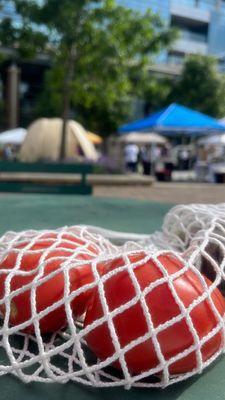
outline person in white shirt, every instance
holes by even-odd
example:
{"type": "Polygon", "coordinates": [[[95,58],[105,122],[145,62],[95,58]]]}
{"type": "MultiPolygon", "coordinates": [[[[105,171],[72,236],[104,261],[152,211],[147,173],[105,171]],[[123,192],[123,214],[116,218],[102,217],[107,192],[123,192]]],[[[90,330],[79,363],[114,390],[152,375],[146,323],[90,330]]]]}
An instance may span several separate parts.
{"type": "Polygon", "coordinates": [[[133,143],[129,143],[131,144],[126,145],[124,151],[125,160],[126,166],[127,171],[134,172],[132,173],[136,172],[137,168],[138,161],[139,149],[137,145],[133,143]]]}

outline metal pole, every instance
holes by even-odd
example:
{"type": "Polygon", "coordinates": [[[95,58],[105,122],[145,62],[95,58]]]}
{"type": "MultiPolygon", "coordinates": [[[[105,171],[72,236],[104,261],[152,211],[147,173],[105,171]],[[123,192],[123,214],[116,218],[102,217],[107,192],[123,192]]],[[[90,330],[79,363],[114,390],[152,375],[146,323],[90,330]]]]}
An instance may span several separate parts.
{"type": "Polygon", "coordinates": [[[17,66],[16,64],[11,64],[13,65],[10,65],[7,71],[7,125],[9,129],[13,129],[17,127],[18,126],[19,114],[19,78],[20,70],[17,66]]]}
{"type": "Polygon", "coordinates": [[[74,74],[74,65],[76,57],[76,48],[72,47],[70,51],[66,69],[65,71],[65,75],[63,89],[63,103],[62,124],[61,139],[60,148],[60,152],[59,157],[62,161],[65,159],[66,155],[66,143],[67,129],[67,125],[69,117],[70,110],[71,92],[71,84],[74,74]]]}

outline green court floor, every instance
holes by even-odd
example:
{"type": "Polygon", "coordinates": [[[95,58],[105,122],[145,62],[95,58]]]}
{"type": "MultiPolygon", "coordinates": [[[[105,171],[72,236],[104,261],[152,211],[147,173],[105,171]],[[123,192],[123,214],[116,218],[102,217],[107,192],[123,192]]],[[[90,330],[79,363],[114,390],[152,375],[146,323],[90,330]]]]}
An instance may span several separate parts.
{"type": "MultiPolygon", "coordinates": [[[[147,233],[160,229],[164,215],[172,205],[131,200],[109,199],[77,196],[23,195],[0,195],[0,228],[1,234],[8,230],[13,230],[53,228],[65,225],[81,224],[98,225],[106,228],[130,232],[147,233]]],[[[129,391],[120,388],[110,389],[92,389],[72,383],[64,385],[56,384],[42,384],[34,383],[25,385],[13,376],[0,376],[0,400],[79,400],[158,400],[225,400],[225,384],[223,384],[225,375],[225,357],[223,357],[201,375],[163,390],[155,389],[133,389],[129,391]]]]}

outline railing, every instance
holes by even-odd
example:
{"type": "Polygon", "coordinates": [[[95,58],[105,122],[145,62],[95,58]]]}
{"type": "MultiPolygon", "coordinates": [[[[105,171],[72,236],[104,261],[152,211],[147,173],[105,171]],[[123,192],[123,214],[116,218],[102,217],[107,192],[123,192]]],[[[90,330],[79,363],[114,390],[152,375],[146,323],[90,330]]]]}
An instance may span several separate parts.
{"type": "Polygon", "coordinates": [[[183,40],[191,41],[199,43],[207,43],[207,34],[203,34],[195,32],[193,32],[186,30],[181,30],[180,28],[179,33],[180,40],[181,39],[185,39],[183,40]]]}
{"type": "Polygon", "coordinates": [[[187,40],[180,38],[182,39],[179,39],[174,43],[173,48],[174,51],[181,52],[185,54],[187,53],[192,54],[198,54],[206,55],[207,53],[207,44],[205,43],[197,42],[189,40],[187,40]]]}
{"type": "Polygon", "coordinates": [[[190,19],[200,21],[204,23],[209,23],[210,21],[210,12],[204,9],[201,9],[195,6],[196,3],[192,0],[187,2],[187,0],[171,0],[170,6],[170,10],[172,15],[190,19]]]}

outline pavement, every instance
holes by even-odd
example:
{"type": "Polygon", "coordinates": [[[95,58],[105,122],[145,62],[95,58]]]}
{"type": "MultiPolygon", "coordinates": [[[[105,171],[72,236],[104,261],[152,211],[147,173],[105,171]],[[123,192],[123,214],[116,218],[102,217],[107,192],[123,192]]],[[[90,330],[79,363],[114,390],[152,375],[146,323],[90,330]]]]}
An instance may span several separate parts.
{"type": "Polygon", "coordinates": [[[94,186],[94,190],[93,195],[97,197],[105,197],[126,198],[142,200],[146,200],[166,203],[181,204],[200,203],[213,204],[225,202],[225,184],[212,184],[192,182],[156,182],[151,186],[118,186],[102,185],[94,186]]]}

